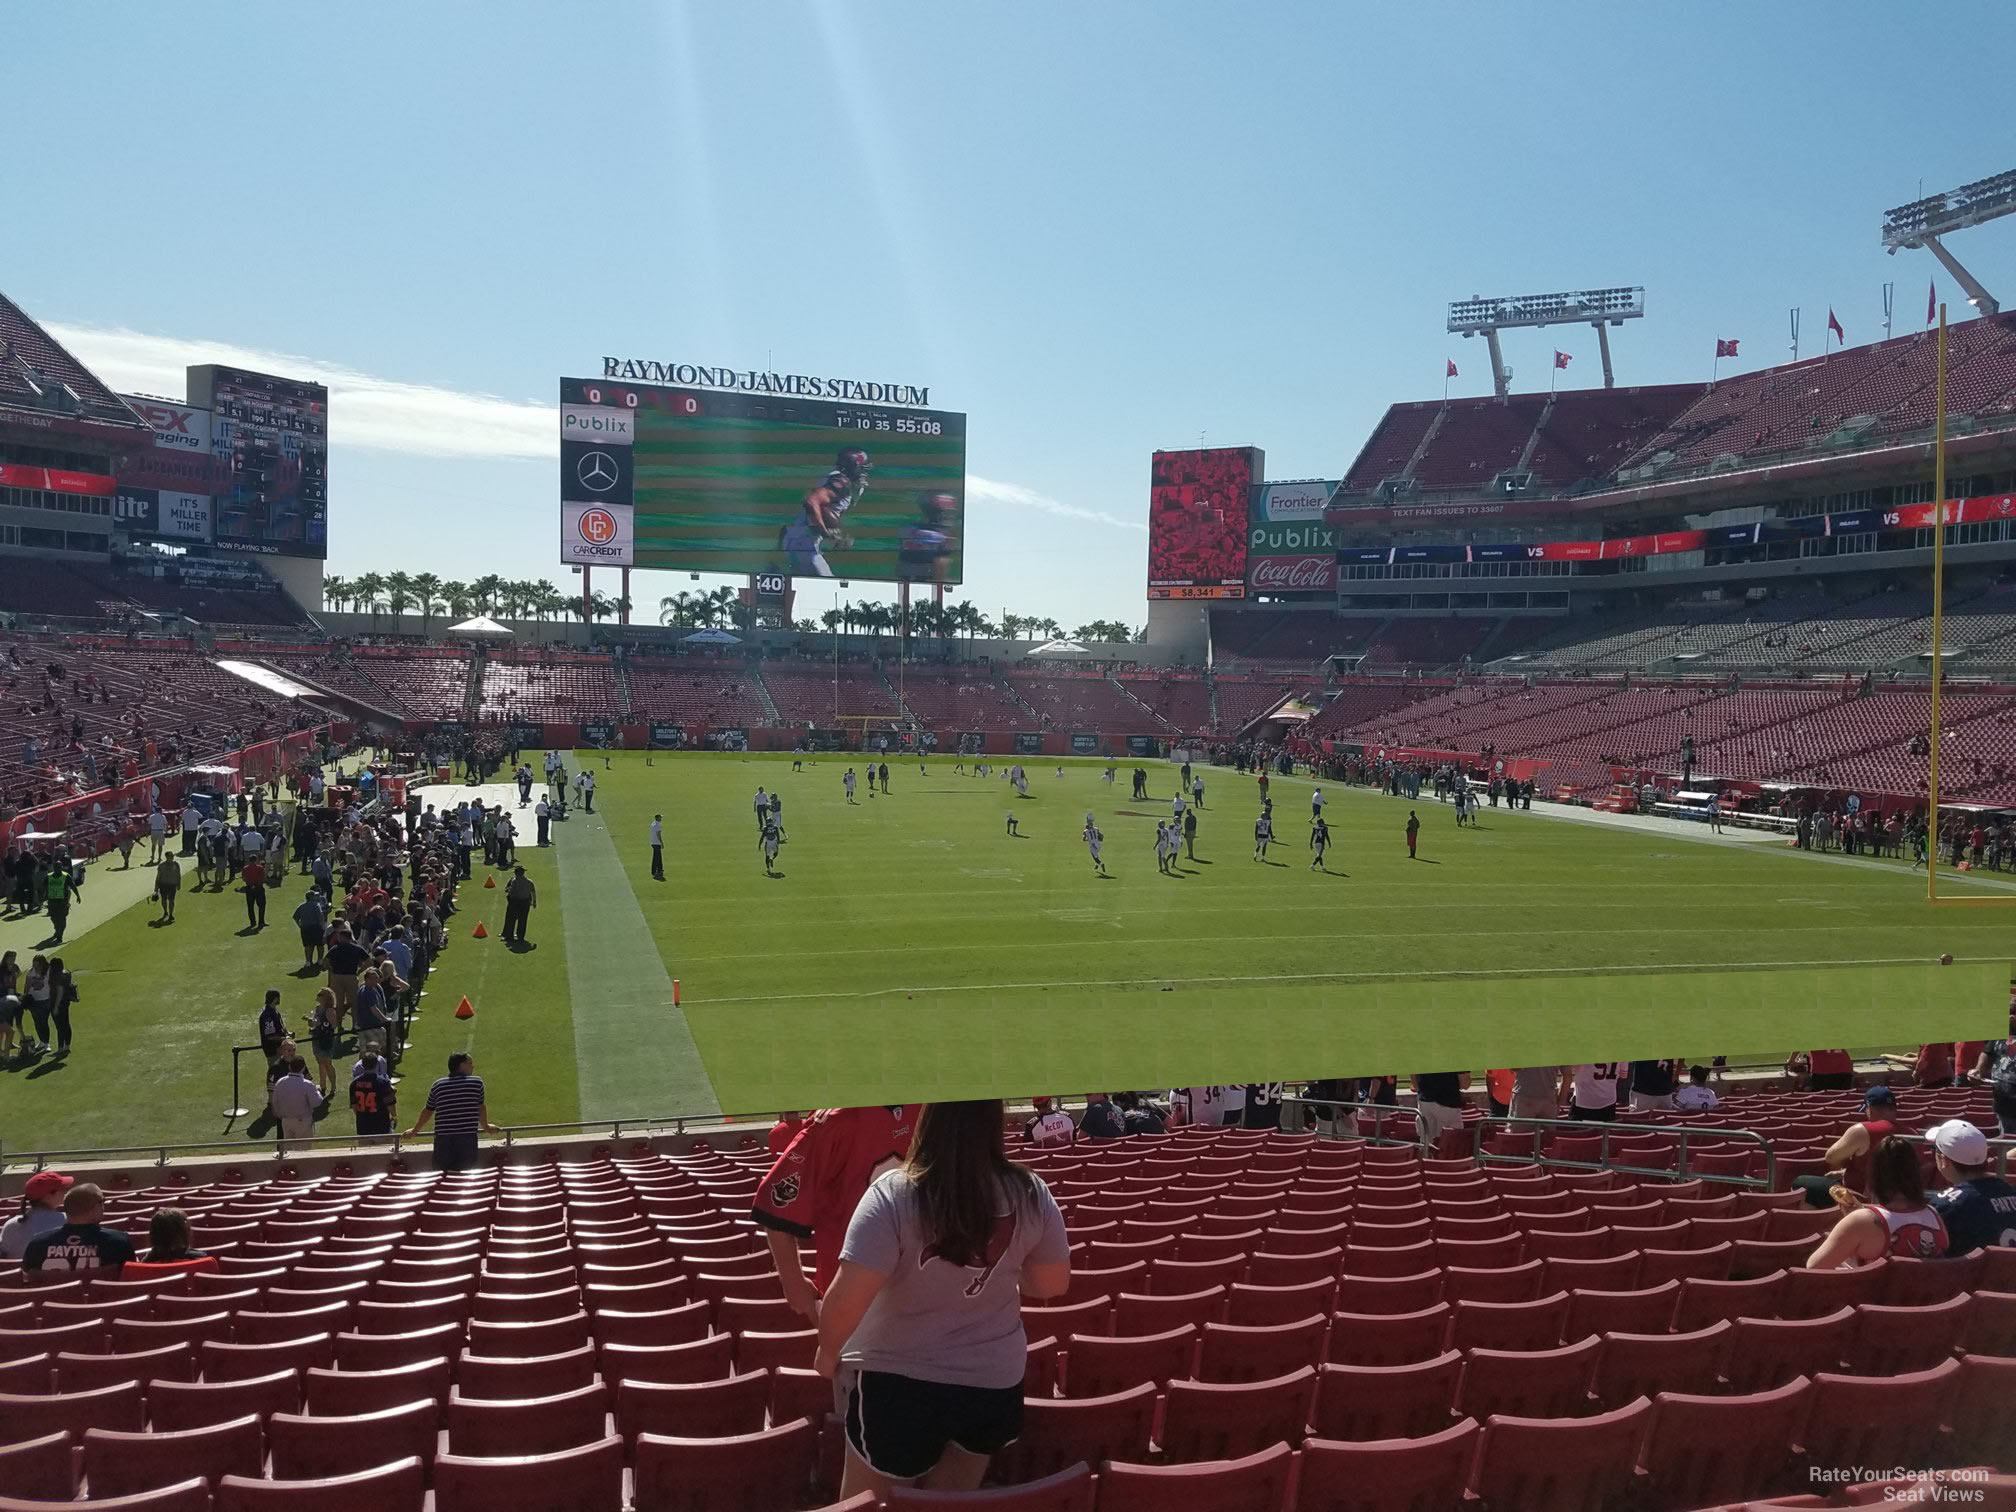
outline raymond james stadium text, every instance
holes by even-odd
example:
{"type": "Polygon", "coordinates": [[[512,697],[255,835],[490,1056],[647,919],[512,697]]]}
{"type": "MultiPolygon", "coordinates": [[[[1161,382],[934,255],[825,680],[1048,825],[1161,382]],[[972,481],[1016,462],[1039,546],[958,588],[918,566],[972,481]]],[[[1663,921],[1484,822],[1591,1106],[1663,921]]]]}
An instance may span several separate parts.
{"type": "Polygon", "coordinates": [[[601,375],[605,378],[824,399],[929,407],[929,388],[912,385],[696,365],[604,356],[601,375]]]}

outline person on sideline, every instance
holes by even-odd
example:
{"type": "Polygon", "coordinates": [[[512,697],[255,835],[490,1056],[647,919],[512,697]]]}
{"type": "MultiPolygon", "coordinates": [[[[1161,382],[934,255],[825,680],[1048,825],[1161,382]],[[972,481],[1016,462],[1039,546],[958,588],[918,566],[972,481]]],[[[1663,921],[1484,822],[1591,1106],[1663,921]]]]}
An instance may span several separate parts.
{"type": "Polygon", "coordinates": [[[157,923],[173,923],[175,916],[175,907],[182,879],[182,869],[177,858],[171,854],[164,856],[156,867],[154,898],[159,904],[161,912],[157,923]]]}
{"type": "Polygon", "coordinates": [[[1060,1211],[1042,1179],[1004,1155],[1004,1105],[998,1100],[926,1104],[906,1161],[868,1187],[848,1226],[836,1276],[821,1309],[816,1370],[832,1379],[848,1443],[840,1498],[912,1484],[952,1492],[977,1490],[993,1455],[1021,1434],[1027,1344],[1020,1307],[1066,1293],[1070,1274],[1069,1242],[1060,1211]]]}
{"type": "Polygon", "coordinates": [[[800,1315],[817,1323],[821,1296],[836,1274],[847,1222],[872,1179],[910,1150],[920,1106],[915,1104],[817,1110],[764,1176],[752,1204],[750,1218],[764,1230],[785,1298],[800,1315]],[[800,1245],[809,1241],[814,1249],[814,1273],[809,1283],[805,1278],[800,1245]]]}
{"type": "Polygon", "coordinates": [[[432,1122],[435,1127],[433,1158],[435,1169],[445,1171],[468,1169],[478,1164],[478,1132],[500,1132],[488,1118],[485,1084],[474,1073],[473,1057],[463,1051],[448,1056],[447,1075],[436,1080],[428,1091],[425,1107],[404,1137],[414,1139],[432,1122]]]}
{"type": "Polygon", "coordinates": [[[63,1198],[75,1179],[57,1172],[44,1170],[31,1175],[24,1186],[21,1212],[0,1228],[0,1257],[21,1260],[31,1240],[64,1226],[63,1198]]]}
{"type": "Polygon", "coordinates": [[[662,856],[663,844],[662,814],[654,814],[649,827],[649,842],[651,854],[651,874],[654,880],[665,881],[662,856]]]}
{"type": "Polygon", "coordinates": [[[1834,1204],[1843,1210],[1843,1215],[1805,1262],[1806,1268],[1817,1270],[1856,1268],[1888,1257],[1937,1258],[1947,1254],[1948,1236],[1943,1218],[1926,1200],[1916,1148],[1902,1137],[1885,1136],[1868,1159],[1870,1195],[1867,1201],[1846,1187],[1835,1187],[1834,1204]]]}
{"type": "Polygon", "coordinates": [[[308,1075],[306,1061],[296,1054],[288,1060],[285,1073],[274,1082],[269,1092],[269,1105],[280,1123],[280,1138],[287,1141],[302,1141],[314,1138],[315,1115],[325,1101],[322,1091],[308,1075]]]}
{"type": "Polygon", "coordinates": [[[530,912],[536,905],[536,886],[526,875],[523,866],[516,866],[511,880],[505,886],[506,908],[501,938],[507,944],[525,944],[530,912]]]}

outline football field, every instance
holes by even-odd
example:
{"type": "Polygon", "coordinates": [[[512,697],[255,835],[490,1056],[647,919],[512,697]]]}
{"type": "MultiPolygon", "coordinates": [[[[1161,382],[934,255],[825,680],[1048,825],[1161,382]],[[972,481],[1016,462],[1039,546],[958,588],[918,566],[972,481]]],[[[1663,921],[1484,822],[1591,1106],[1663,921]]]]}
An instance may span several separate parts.
{"type": "MultiPolygon", "coordinates": [[[[582,754],[600,781],[595,814],[572,813],[547,850],[521,849],[540,896],[523,953],[497,942],[503,892],[467,884],[406,1065],[415,1093],[452,1048],[473,1048],[500,1124],[769,1110],[785,1107],[1675,1055],[1764,1056],[1813,1045],[1886,1046],[2002,1033],[2016,909],[1928,907],[1922,877],[1899,865],[1791,852],[1782,843],[1483,808],[1476,828],[1457,828],[1449,805],[1326,786],[1333,841],[1325,870],[1311,870],[1308,780],[1274,780],[1275,845],[1254,859],[1255,782],[1209,767],[1195,855],[1160,873],[1152,842],[1177,780],[1166,763],[1148,763],[1150,800],[1129,800],[1129,761],[1108,786],[1099,761],[1034,762],[1024,800],[1001,778],[955,774],[953,757],[890,763],[890,794],[845,798],[846,758],[632,753],[582,754]],[[774,877],[765,875],[752,805],[757,785],[782,794],[785,840],[774,877]],[[1096,874],[1081,836],[1088,811],[1104,833],[1108,877],[1096,874]],[[664,815],[666,880],[651,878],[647,829],[664,815]],[[1420,860],[1408,859],[1403,829],[1410,807],[1422,818],[1420,860]],[[449,1011],[465,993],[477,1012],[464,1022],[449,1011]]],[[[243,1119],[225,1127],[230,1045],[249,1043],[262,986],[282,987],[290,1021],[304,1015],[314,992],[286,917],[301,889],[298,877],[275,893],[272,927],[249,935],[237,893],[184,897],[177,925],[154,929],[144,898],[78,936],[63,951],[82,989],[76,1054],[0,1075],[0,1140],[8,1151],[247,1137],[243,1119]]]]}

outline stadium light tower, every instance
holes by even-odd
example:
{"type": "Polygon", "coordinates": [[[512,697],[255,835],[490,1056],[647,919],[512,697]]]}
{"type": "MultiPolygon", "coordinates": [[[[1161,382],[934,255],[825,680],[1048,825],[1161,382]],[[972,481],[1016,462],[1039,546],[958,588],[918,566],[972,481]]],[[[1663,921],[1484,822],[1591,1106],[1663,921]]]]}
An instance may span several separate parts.
{"type": "Polygon", "coordinates": [[[1507,396],[1510,375],[1503,364],[1498,336],[1500,329],[1588,322],[1598,334],[1605,389],[1615,387],[1607,328],[1644,315],[1644,288],[1633,286],[1489,299],[1479,296],[1449,304],[1447,330],[1467,338],[1481,334],[1486,338],[1492,365],[1495,392],[1500,398],[1507,396]]]}
{"type": "Polygon", "coordinates": [[[1901,249],[1923,247],[1930,251],[1967,294],[1970,303],[1982,316],[1999,313],[1999,303],[1943,245],[1942,236],[2016,212],[2016,170],[1967,184],[1955,190],[1926,197],[1887,211],[1882,233],[1883,245],[1892,256],[1901,249]]]}

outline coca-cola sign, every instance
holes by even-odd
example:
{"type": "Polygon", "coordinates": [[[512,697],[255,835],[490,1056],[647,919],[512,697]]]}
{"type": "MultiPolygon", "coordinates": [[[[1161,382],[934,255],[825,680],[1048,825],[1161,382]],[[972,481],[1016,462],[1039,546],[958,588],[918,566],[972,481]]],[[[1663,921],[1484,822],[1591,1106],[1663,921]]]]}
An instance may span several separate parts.
{"type": "Polygon", "coordinates": [[[1250,592],[1325,592],[1334,590],[1337,580],[1335,555],[1249,557],[1248,565],[1248,586],[1250,592]]]}

